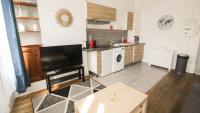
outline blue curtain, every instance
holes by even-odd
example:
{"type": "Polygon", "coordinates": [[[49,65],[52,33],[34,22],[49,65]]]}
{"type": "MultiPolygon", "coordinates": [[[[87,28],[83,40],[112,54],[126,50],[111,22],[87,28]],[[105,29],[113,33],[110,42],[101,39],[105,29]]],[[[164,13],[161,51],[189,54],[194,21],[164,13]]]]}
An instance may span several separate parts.
{"type": "Polygon", "coordinates": [[[11,52],[11,54],[13,61],[14,68],[17,82],[16,87],[17,85],[17,92],[21,93],[25,92],[27,87],[30,86],[30,81],[25,70],[25,67],[23,58],[22,53],[20,40],[19,35],[17,28],[16,20],[14,10],[13,1],[11,0],[1,0],[4,16],[6,28],[8,39],[9,44],[11,52]]]}

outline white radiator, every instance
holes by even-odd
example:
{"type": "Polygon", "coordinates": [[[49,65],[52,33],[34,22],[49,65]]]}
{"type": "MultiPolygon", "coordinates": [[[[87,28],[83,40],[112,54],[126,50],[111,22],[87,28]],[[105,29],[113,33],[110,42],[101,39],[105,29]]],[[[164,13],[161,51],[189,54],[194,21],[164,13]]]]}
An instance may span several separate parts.
{"type": "Polygon", "coordinates": [[[149,63],[148,61],[149,65],[161,66],[160,67],[168,68],[168,70],[171,70],[173,60],[174,52],[174,51],[164,47],[159,47],[155,48],[148,48],[150,49],[149,52],[149,56],[148,54],[149,58],[148,57],[149,61],[149,63]]]}

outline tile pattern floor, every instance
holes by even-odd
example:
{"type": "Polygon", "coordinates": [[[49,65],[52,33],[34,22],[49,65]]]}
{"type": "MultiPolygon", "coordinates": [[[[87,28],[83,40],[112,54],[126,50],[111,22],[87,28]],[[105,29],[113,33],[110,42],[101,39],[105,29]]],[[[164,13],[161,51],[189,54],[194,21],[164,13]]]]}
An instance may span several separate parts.
{"type": "Polygon", "coordinates": [[[74,102],[83,98],[93,93],[95,93],[100,90],[105,88],[105,86],[99,83],[92,79],[89,79],[84,82],[80,82],[53,92],[53,94],[48,94],[41,96],[36,97],[32,99],[32,104],[34,109],[34,113],[74,113],[74,102]]]}
{"type": "Polygon", "coordinates": [[[106,76],[97,78],[96,79],[100,82],[106,86],[107,86],[115,82],[121,82],[134,88],[144,93],[145,93],[149,90],[165,76],[167,75],[168,71],[169,70],[158,67],[152,66],[148,66],[148,64],[144,63],[137,63],[139,64],[132,65],[127,67],[123,70],[106,76]]]}

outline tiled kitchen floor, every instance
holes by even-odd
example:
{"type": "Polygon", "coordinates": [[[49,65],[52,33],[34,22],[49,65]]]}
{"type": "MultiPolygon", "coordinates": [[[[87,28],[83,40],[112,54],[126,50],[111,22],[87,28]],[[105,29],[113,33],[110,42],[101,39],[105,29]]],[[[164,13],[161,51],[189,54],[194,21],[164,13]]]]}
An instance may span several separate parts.
{"type": "Polygon", "coordinates": [[[160,67],[149,66],[145,63],[139,63],[127,67],[123,70],[106,76],[97,78],[98,81],[107,86],[115,82],[121,82],[130,86],[140,91],[145,93],[149,90],[165,76],[167,75],[168,71],[167,69],[159,68],[160,67]]]}

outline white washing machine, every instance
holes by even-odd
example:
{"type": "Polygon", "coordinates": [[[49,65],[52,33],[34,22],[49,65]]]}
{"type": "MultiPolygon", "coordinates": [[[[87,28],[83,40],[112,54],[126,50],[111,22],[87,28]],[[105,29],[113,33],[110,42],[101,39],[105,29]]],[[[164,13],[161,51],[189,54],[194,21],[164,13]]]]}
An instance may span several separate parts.
{"type": "Polygon", "coordinates": [[[113,51],[113,57],[112,68],[112,72],[120,71],[120,70],[124,69],[124,65],[125,53],[125,48],[123,47],[117,47],[119,48],[114,48],[113,51]]]}

